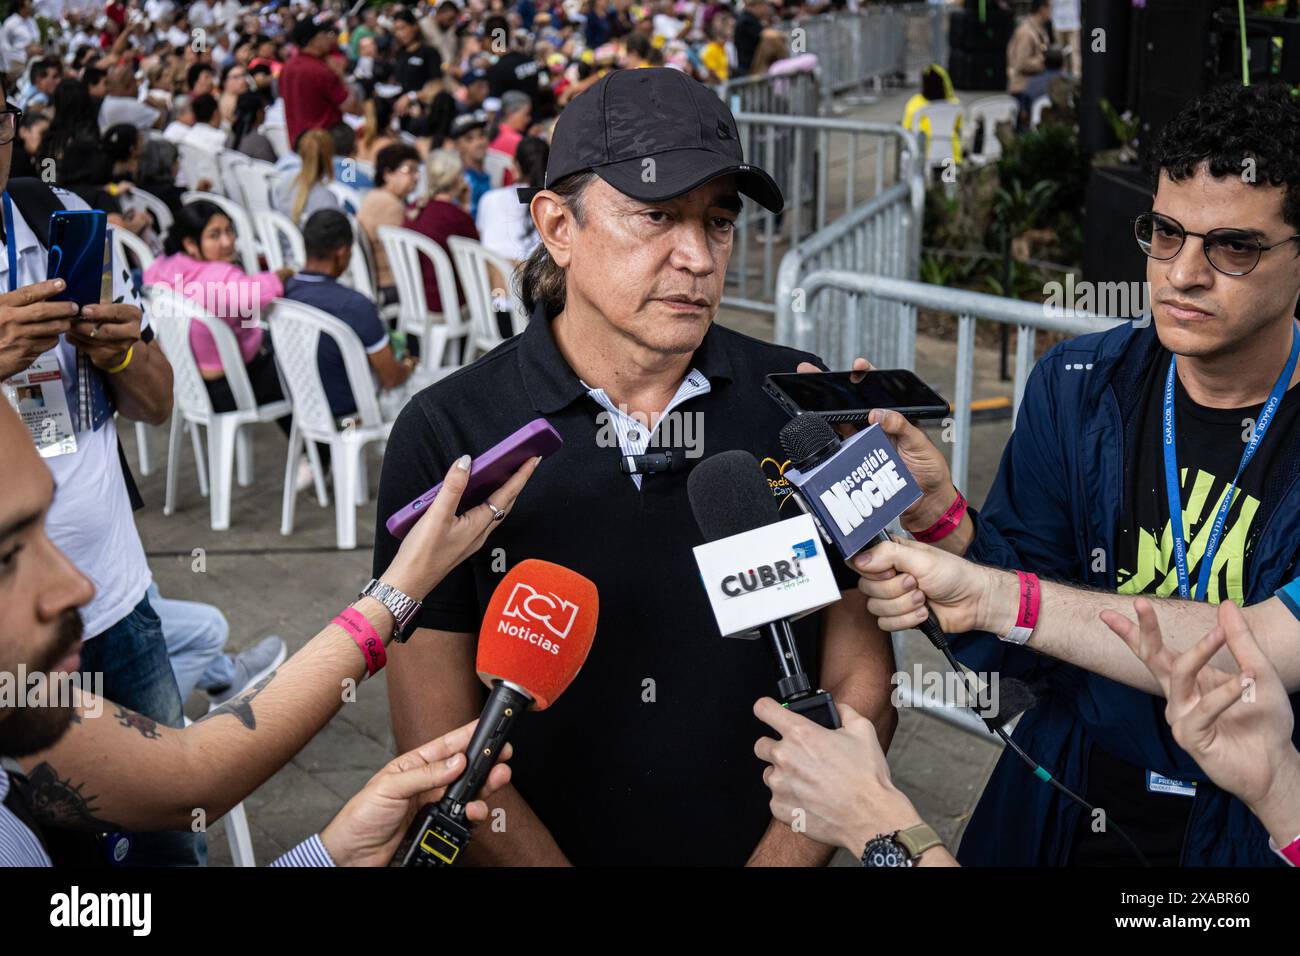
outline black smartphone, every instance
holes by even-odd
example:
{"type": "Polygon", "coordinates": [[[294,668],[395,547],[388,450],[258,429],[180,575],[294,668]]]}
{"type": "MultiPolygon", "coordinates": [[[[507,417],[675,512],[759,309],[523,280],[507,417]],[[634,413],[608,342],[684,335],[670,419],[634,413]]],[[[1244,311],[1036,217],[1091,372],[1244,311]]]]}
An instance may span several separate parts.
{"type": "Polygon", "coordinates": [[[60,210],[51,215],[50,222],[47,279],[61,278],[67,283],[63,292],[53,297],[56,301],[72,301],[81,306],[100,303],[106,274],[111,277],[109,257],[111,253],[107,243],[107,214],[101,210],[60,210]]]}
{"type": "Polygon", "coordinates": [[[911,371],[904,369],[807,373],[780,373],[766,375],[763,389],[793,417],[804,412],[817,413],[831,423],[865,421],[873,408],[897,410],[910,419],[934,419],[947,417],[951,411],[949,403],[911,371]]]}

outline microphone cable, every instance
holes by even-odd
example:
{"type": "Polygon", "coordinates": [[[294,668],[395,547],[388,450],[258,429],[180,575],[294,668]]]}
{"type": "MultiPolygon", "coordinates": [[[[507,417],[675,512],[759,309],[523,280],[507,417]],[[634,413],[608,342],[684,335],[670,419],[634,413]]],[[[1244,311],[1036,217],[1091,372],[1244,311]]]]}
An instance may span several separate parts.
{"type": "MultiPolygon", "coordinates": [[[[1091,814],[1096,814],[1097,808],[1067,787],[1023,750],[1002,727],[996,716],[992,719],[984,718],[968,700],[966,706],[1014,753],[1022,759],[1037,779],[1051,786],[1091,814]]],[[[936,649],[942,653],[952,669],[957,674],[968,673],[978,678],[974,671],[960,663],[952,653],[946,634],[939,625],[932,611],[927,608],[928,616],[919,628],[936,649]]],[[[1127,833],[1109,814],[1105,814],[1107,826],[1112,827],[1132,851],[1143,867],[1150,867],[1150,863],[1137,845],[1127,833]]]]}

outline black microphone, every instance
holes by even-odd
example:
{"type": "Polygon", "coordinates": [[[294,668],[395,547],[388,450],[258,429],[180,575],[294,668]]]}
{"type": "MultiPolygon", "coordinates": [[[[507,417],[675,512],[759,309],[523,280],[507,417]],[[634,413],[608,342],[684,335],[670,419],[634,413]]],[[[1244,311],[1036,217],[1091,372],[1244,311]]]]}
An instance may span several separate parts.
{"type": "MultiPolygon", "coordinates": [[[[815,518],[823,536],[829,543],[834,544],[847,561],[857,553],[891,540],[884,526],[891,522],[919,496],[907,499],[894,495],[893,507],[886,513],[876,512],[870,516],[876,520],[870,528],[854,527],[846,533],[831,533],[828,526],[840,532],[847,526],[840,514],[832,512],[827,499],[828,492],[823,492],[820,499],[815,496],[813,483],[807,480],[825,466],[834,473],[836,459],[845,449],[845,444],[825,419],[813,413],[803,413],[790,420],[780,429],[779,438],[783,451],[794,466],[794,471],[786,470],[798,502],[815,518]],[[865,539],[861,536],[877,525],[880,529],[865,539]]],[[[938,650],[948,650],[948,641],[932,610],[927,606],[927,618],[918,627],[938,650]]],[[[855,453],[847,464],[855,468],[861,456],[855,453]]],[[[894,462],[894,469],[904,468],[901,462],[894,462]]]]}
{"type": "MultiPolygon", "coordinates": [[[[706,541],[718,542],[780,522],[778,508],[756,458],[742,449],[714,455],[698,464],[688,475],[688,494],[693,513],[706,541]]],[[[781,617],[758,626],[769,642],[779,674],[778,691],[782,704],[831,729],[841,727],[840,719],[830,694],[820,688],[813,690],[811,680],[803,668],[788,617],[781,617]]],[[[833,578],[824,557],[819,555],[827,581],[833,578]]]]}

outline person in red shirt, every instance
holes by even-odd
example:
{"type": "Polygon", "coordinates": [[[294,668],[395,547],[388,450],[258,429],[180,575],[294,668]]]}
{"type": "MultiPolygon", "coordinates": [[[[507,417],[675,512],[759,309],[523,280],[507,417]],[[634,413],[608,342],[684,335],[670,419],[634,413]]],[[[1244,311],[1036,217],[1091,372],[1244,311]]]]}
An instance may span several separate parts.
{"type": "MultiPolygon", "coordinates": [[[[466,210],[469,203],[469,185],[463,174],[463,167],[460,157],[454,150],[442,149],[431,151],[425,161],[425,172],[428,190],[426,198],[410,228],[434,240],[450,254],[448,239],[453,235],[478,240],[479,236],[474,221],[466,210]]],[[[432,263],[426,257],[420,256],[427,304],[430,311],[442,312],[442,302],[432,263]]],[[[462,305],[466,302],[459,277],[456,278],[457,294],[462,305]]]]}
{"type": "Polygon", "coordinates": [[[299,51],[284,65],[279,78],[280,92],[284,99],[287,131],[290,143],[296,143],[301,134],[311,129],[327,129],[341,122],[343,112],[360,113],[359,99],[350,92],[337,71],[326,62],[326,58],[338,48],[338,28],[333,22],[318,23],[309,17],[298,21],[293,30],[292,38],[299,51]]]}

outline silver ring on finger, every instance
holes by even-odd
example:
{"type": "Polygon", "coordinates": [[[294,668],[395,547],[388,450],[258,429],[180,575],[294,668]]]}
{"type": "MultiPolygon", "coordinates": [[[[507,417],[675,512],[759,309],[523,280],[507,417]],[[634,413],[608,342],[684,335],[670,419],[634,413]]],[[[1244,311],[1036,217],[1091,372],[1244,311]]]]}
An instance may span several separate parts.
{"type": "Polygon", "coordinates": [[[501,522],[506,516],[507,512],[497,507],[490,500],[484,502],[494,515],[492,519],[495,522],[501,522]]]}

